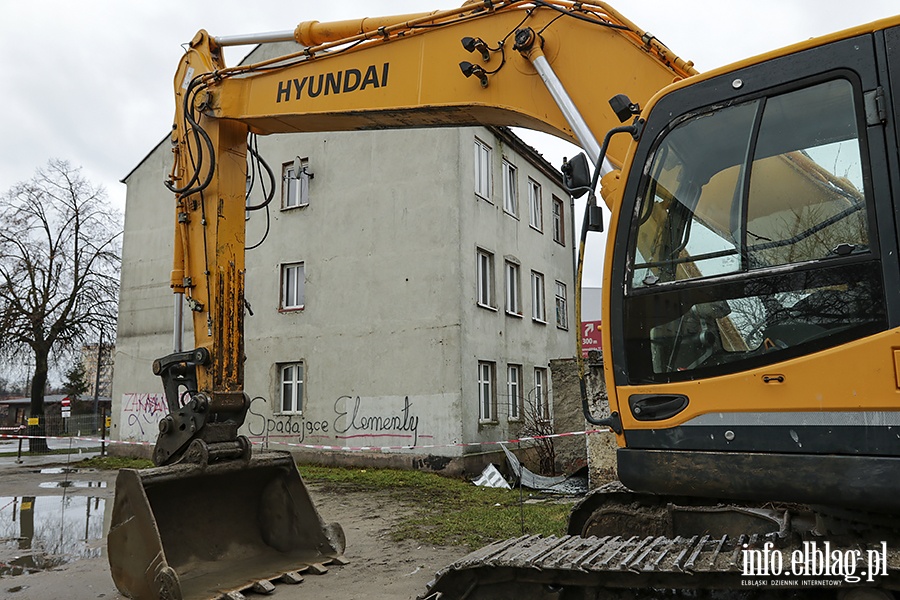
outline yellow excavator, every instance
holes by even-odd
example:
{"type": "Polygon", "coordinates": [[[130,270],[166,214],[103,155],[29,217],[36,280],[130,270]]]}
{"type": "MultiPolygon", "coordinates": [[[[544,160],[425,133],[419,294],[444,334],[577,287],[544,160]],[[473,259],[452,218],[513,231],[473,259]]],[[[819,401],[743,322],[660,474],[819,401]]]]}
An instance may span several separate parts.
{"type": "Polygon", "coordinates": [[[585,149],[562,167],[573,197],[588,193],[582,237],[603,227],[597,188],[611,211],[603,282],[603,348],[610,414],[600,419],[584,404],[587,421],[616,432],[620,483],[605,486],[583,500],[572,514],[567,537],[513,539],[487,547],[443,569],[426,593],[432,598],[600,598],[640,589],[739,589],[775,585],[841,589],[845,597],[883,599],[900,587],[900,522],[900,314],[898,98],[900,91],[900,16],[812,40],[703,74],[607,4],[551,0],[471,0],[458,9],[333,23],[304,22],[291,32],[216,38],[201,30],[190,44],[175,76],[176,115],[171,138],[175,161],[167,185],[176,197],[173,289],[194,318],[194,346],[155,361],[170,406],[153,453],[158,468],[120,473],[108,543],[112,575],[121,592],[135,598],[215,598],[254,586],[266,592],[271,580],[344,559],[341,527],[322,523],[287,453],[257,454],[239,433],[249,403],[243,387],[244,237],[247,162],[261,160],[247,139],[272,133],[466,125],[515,125],[554,134],[585,149]],[[303,50],[261,62],[228,68],[221,57],[224,46],[296,40],[303,50]]]}

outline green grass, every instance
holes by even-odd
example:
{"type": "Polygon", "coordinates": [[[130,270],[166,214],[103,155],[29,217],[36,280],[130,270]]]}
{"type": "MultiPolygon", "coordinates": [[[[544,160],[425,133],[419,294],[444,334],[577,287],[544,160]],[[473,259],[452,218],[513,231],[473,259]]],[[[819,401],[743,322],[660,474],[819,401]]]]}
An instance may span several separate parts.
{"type": "Polygon", "coordinates": [[[106,456],[102,457],[94,457],[82,460],[72,464],[71,466],[77,468],[91,468],[103,470],[116,470],[124,468],[139,469],[148,468],[154,466],[153,462],[147,459],[113,456],[106,456]]]}
{"type": "Polygon", "coordinates": [[[396,541],[411,539],[435,545],[455,545],[475,549],[494,541],[516,537],[526,534],[563,535],[572,502],[560,502],[558,498],[546,498],[527,491],[481,488],[463,480],[448,478],[432,473],[383,469],[358,469],[330,468],[304,465],[299,468],[305,480],[320,483],[333,490],[358,491],[382,490],[389,493],[412,509],[391,529],[391,536],[396,541]]]}

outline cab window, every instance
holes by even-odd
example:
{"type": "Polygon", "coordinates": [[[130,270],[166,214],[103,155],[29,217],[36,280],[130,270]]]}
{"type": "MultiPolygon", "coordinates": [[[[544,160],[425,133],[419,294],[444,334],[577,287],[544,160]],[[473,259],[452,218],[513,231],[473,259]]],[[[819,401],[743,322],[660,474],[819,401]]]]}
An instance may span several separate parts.
{"type": "Polygon", "coordinates": [[[853,85],[848,79],[834,79],[799,89],[693,115],[672,127],[660,140],[646,172],[636,226],[631,233],[625,327],[630,378],[636,381],[671,381],[730,372],[835,345],[884,327],[885,312],[877,259],[873,254],[871,204],[867,202],[859,114],[853,85]]]}

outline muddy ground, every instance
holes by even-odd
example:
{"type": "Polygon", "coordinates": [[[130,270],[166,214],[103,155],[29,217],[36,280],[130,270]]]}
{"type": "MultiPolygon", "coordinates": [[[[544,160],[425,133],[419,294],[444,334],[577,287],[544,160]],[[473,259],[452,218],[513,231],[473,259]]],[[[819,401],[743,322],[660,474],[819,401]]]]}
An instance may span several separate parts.
{"type": "MultiPolygon", "coordinates": [[[[113,599],[124,598],[117,591],[109,574],[104,542],[114,490],[115,472],[89,471],[68,472],[57,465],[35,463],[16,465],[11,459],[0,459],[0,598],[14,600],[42,600],[65,598],[73,600],[113,599]]],[[[405,511],[415,510],[415,506],[403,505],[385,493],[347,492],[310,484],[311,493],[324,519],[339,522],[346,533],[348,566],[332,567],[326,575],[307,575],[299,586],[279,585],[272,600],[314,599],[319,600],[364,598],[374,600],[412,599],[423,593],[436,571],[467,553],[464,549],[429,546],[411,542],[392,542],[389,533],[390,525],[405,511]]],[[[268,597],[248,594],[248,600],[268,597]]]]}

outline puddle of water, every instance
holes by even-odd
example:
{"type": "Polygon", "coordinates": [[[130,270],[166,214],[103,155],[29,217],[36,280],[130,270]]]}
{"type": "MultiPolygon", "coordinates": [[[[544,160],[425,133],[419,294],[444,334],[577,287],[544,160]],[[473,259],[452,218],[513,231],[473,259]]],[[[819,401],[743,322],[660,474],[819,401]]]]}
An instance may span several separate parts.
{"type": "Polygon", "coordinates": [[[0,578],[9,577],[52,568],[76,559],[99,557],[102,552],[103,522],[106,499],[83,496],[39,496],[35,497],[0,497],[0,578]]]}
{"type": "Polygon", "coordinates": [[[43,482],[39,484],[40,488],[50,489],[55,488],[107,488],[107,482],[103,481],[83,481],[69,480],[67,481],[57,481],[43,482]]]}
{"type": "Polygon", "coordinates": [[[54,467],[50,468],[44,468],[34,472],[42,474],[58,474],[75,473],[79,471],[75,468],[67,467],[54,467]]]}

